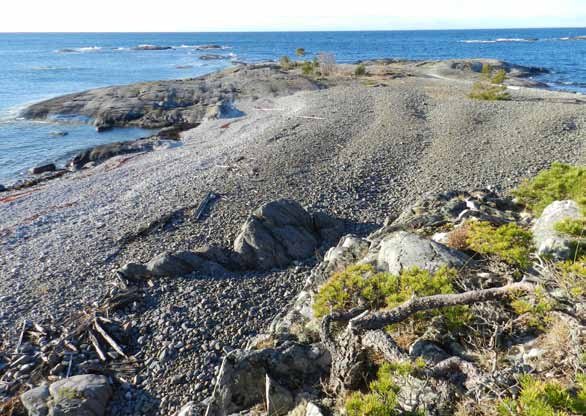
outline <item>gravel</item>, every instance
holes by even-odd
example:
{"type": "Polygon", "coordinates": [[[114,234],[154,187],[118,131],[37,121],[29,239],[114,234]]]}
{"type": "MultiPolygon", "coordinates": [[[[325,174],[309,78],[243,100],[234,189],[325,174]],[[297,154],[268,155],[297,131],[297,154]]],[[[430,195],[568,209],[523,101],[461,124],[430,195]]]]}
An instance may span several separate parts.
{"type": "MultiPolygon", "coordinates": [[[[185,134],[182,147],[111,159],[95,168],[75,173],[28,189],[1,195],[19,197],[10,201],[0,200],[0,328],[9,344],[15,344],[20,321],[53,315],[57,319],[93,301],[105,292],[114,270],[130,260],[144,262],[160,252],[195,248],[209,243],[230,246],[247,214],[261,204],[281,197],[294,198],[311,210],[324,210],[346,220],[348,230],[362,235],[381,225],[387,216],[394,216],[423,195],[453,189],[468,189],[490,186],[508,189],[555,161],[585,163],[586,101],[573,94],[524,89],[512,91],[512,102],[484,102],[467,99],[470,82],[414,77],[388,80],[372,88],[363,80],[347,80],[334,87],[277,98],[241,99],[235,106],[246,114],[240,118],[209,121],[185,134]],[[195,208],[209,190],[221,195],[199,222],[194,219],[195,208]]],[[[298,291],[309,268],[294,265],[290,269],[253,274],[208,278],[201,276],[155,282],[148,301],[127,317],[136,329],[135,348],[145,362],[137,384],[120,389],[111,414],[169,414],[188,400],[199,400],[207,395],[221,355],[231,348],[242,347],[251,336],[262,330],[298,291]]]]}

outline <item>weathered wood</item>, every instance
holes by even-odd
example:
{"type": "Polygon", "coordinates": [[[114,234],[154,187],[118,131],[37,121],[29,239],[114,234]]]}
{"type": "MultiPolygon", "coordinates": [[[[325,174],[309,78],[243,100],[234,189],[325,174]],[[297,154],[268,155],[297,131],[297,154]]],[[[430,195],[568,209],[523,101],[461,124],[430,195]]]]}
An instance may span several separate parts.
{"type": "Polygon", "coordinates": [[[94,327],[112,348],[119,354],[126,358],[128,358],[122,349],[115,341],[99,324],[97,320],[95,320],[94,323],[94,327]]]}
{"type": "Polygon", "coordinates": [[[15,349],[15,353],[18,353],[24,337],[25,332],[28,327],[29,323],[27,320],[24,320],[23,323],[19,338],[17,345],[15,349]]]}
{"type": "Polygon", "coordinates": [[[495,288],[470,291],[462,293],[439,295],[418,298],[414,297],[402,304],[392,309],[386,311],[370,312],[360,308],[345,312],[334,312],[324,317],[321,324],[320,332],[321,340],[332,356],[332,365],[330,373],[329,387],[332,393],[344,395],[348,390],[357,389],[362,381],[363,370],[366,364],[368,352],[373,350],[389,360],[396,360],[398,355],[398,349],[392,339],[382,331],[386,326],[404,321],[416,313],[428,310],[478,303],[500,299],[508,296],[514,292],[528,292],[534,290],[535,285],[526,281],[495,288]],[[346,325],[335,333],[335,324],[345,324],[346,325]]]}
{"type": "Polygon", "coordinates": [[[101,361],[106,361],[106,357],[103,351],[102,351],[98,341],[96,337],[93,333],[92,331],[88,331],[88,336],[101,361]]]}
{"type": "Polygon", "coordinates": [[[195,217],[195,221],[199,221],[203,215],[209,203],[217,198],[216,194],[212,192],[208,192],[197,208],[196,210],[195,217]]]}

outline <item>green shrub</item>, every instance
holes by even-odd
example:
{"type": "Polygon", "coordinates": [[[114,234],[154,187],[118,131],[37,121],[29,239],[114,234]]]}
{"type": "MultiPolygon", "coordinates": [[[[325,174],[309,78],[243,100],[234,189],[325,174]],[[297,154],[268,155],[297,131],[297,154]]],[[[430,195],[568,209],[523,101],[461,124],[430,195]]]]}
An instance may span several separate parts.
{"type": "Polygon", "coordinates": [[[513,309],[518,315],[522,315],[526,314],[528,319],[527,322],[528,326],[541,330],[545,329],[545,324],[552,322],[549,314],[555,306],[553,301],[547,296],[547,292],[543,287],[539,286],[529,295],[525,295],[512,301],[511,305],[513,309]]]}
{"type": "Polygon", "coordinates": [[[492,74],[492,69],[491,65],[487,63],[483,63],[481,71],[482,74],[486,77],[490,76],[491,72],[492,74]]]}
{"type": "Polygon", "coordinates": [[[315,66],[312,62],[308,61],[304,61],[302,65],[302,73],[305,75],[309,75],[313,74],[315,67],[315,66]]]}
{"type": "Polygon", "coordinates": [[[297,48],[295,52],[296,56],[300,56],[299,57],[305,56],[305,49],[303,48],[297,48]]]}
{"type": "Polygon", "coordinates": [[[286,70],[290,69],[291,65],[291,62],[289,57],[287,56],[282,56],[279,61],[281,68],[285,69],[286,70]]]}
{"type": "Polygon", "coordinates": [[[549,381],[543,381],[531,376],[525,376],[520,379],[521,391],[516,399],[506,399],[501,402],[498,407],[499,415],[506,416],[566,416],[582,414],[586,414],[586,376],[583,374],[576,377],[576,387],[575,391],[571,391],[563,386],[560,382],[555,380],[549,381]]]}
{"type": "Polygon", "coordinates": [[[562,287],[572,296],[577,298],[586,296],[586,256],[582,257],[575,260],[576,261],[571,260],[556,263],[556,265],[558,272],[557,280],[562,287]]]}
{"type": "Polygon", "coordinates": [[[472,90],[469,95],[470,98],[479,100],[492,101],[496,101],[511,100],[511,95],[507,91],[507,87],[503,85],[496,85],[490,82],[478,81],[473,84],[472,90]]]}
{"type": "Polygon", "coordinates": [[[508,264],[518,267],[522,269],[527,269],[531,264],[530,255],[533,249],[532,233],[520,227],[514,223],[509,223],[496,228],[487,222],[473,221],[468,226],[468,236],[467,241],[470,249],[480,254],[487,255],[493,255],[498,257],[508,264]]]}
{"type": "Polygon", "coordinates": [[[569,199],[577,201],[583,209],[586,208],[586,166],[573,166],[556,162],[549,169],[541,172],[533,179],[523,182],[513,193],[519,200],[524,205],[536,215],[540,215],[548,205],[557,200],[567,200],[569,199]]]}
{"type": "MultiPolygon", "coordinates": [[[[403,415],[407,414],[398,409],[398,399],[397,395],[400,389],[394,381],[394,377],[406,377],[415,374],[425,366],[425,362],[419,359],[414,363],[384,363],[379,369],[377,373],[377,378],[370,383],[368,393],[356,392],[352,393],[345,403],[345,408],[348,416],[386,416],[403,415]]],[[[407,413],[413,415],[423,414],[421,413],[407,413]]]]}
{"type": "MultiPolygon", "coordinates": [[[[359,266],[351,266],[345,270],[334,274],[320,289],[315,298],[313,308],[316,317],[321,317],[333,311],[349,310],[355,307],[363,306],[371,310],[395,307],[407,301],[413,296],[427,296],[454,293],[453,282],[457,275],[456,270],[444,267],[439,270],[434,274],[415,268],[403,271],[399,277],[388,273],[376,273],[374,267],[370,265],[361,265],[359,266]]],[[[463,306],[446,308],[441,311],[450,327],[456,327],[469,319],[468,308],[463,306]]],[[[415,314],[414,319],[423,320],[439,314],[439,311],[427,311],[415,314]]]]}
{"type": "Polygon", "coordinates": [[[502,69],[498,71],[497,72],[491,79],[492,84],[503,84],[506,79],[507,75],[506,71],[503,69],[502,69]]]}
{"type": "Polygon", "coordinates": [[[586,237],[586,218],[576,219],[571,219],[567,218],[555,224],[555,228],[558,232],[570,235],[576,237],[581,238],[586,237]]]}
{"type": "Polygon", "coordinates": [[[366,68],[364,64],[359,64],[355,69],[355,70],[354,74],[357,76],[362,76],[366,74],[366,68]]]}
{"type": "Polygon", "coordinates": [[[398,290],[398,277],[382,273],[375,273],[374,267],[370,265],[354,265],[341,272],[334,273],[330,279],[321,287],[317,295],[313,306],[315,315],[321,317],[333,311],[348,310],[361,305],[364,305],[371,309],[379,309],[385,306],[385,299],[388,294],[398,290]]]}

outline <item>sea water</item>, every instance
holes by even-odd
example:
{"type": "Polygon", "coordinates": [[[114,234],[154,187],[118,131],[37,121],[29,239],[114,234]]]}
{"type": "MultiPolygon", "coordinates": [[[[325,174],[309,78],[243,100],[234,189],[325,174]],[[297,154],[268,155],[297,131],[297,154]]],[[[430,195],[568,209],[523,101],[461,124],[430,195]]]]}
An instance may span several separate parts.
{"type": "Polygon", "coordinates": [[[296,48],[305,48],[307,60],[322,51],[333,52],[338,63],[383,57],[409,59],[493,58],[523,65],[545,67],[552,72],[537,79],[549,84],[552,88],[586,93],[586,28],[576,29],[525,29],[425,31],[326,32],[222,33],[166,33],[0,34],[0,183],[8,183],[22,177],[29,167],[50,162],[62,164],[74,153],[97,144],[143,137],[152,133],[141,129],[118,129],[98,134],[89,124],[57,124],[19,120],[18,113],[28,104],[60,95],[99,87],[143,81],[194,77],[229,66],[235,60],[249,62],[275,60],[284,55],[294,57],[296,48]],[[154,45],[172,48],[163,50],[136,50],[138,45],[154,45]],[[203,61],[200,57],[209,54],[223,55],[224,59],[203,61]],[[221,49],[204,49],[201,45],[219,45],[221,49]]]}

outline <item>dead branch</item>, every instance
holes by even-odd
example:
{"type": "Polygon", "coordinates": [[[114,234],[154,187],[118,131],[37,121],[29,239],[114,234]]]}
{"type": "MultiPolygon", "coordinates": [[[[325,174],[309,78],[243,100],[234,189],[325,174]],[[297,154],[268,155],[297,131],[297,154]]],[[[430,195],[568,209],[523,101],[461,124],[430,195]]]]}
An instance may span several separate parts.
{"type": "Polygon", "coordinates": [[[106,341],[117,353],[126,358],[128,358],[122,349],[114,340],[99,324],[97,320],[94,320],[94,326],[95,328],[106,341]]]}
{"type": "Polygon", "coordinates": [[[401,353],[394,342],[382,329],[389,325],[404,321],[418,312],[441,308],[472,304],[500,299],[506,297],[515,292],[528,292],[534,289],[534,285],[524,281],[495,288],[469,291],[464,293],[439,295],[418,298],[414,297],[401,305],[387,311],[369,312],[360,307],[349,311],[332,313],[323,318],[320,330],[320,335],[323,343],[330,353],[332,358],[329,385],[331,392],[338,394],[343,394],[349,389],[354,389],[360,386],[361,376],[366,365],[368,352],[375,352],[383,356],[385,360],[391,361],[400,359],[401,353]],[[334,324],[347,323],[343,329],[334,335],[334,324]]]}
{"type": "Polygon", "coordinates": [[[421,298],[413,297],[408,301],[401,305],[388,311],[373,313],[359,319],[353,320],[351,323],[355,330],[372,330],[381,329],[389,325],[401,322],[418,312],[442,308],[473,304],[495,300],[508,296],[512,292],[529,292],[533,290],[535,286],[533,284],[525,282],[519,282],[500,287],[488,289],[470,291],[462,293],[430,296],[421,298]]]}
{"type": "Polygon", "coordinates": [[[100,346],[96,337],[91,331],[88,331],[88,336],[101,361],[106,361],[106,357],[100,346]]]}

